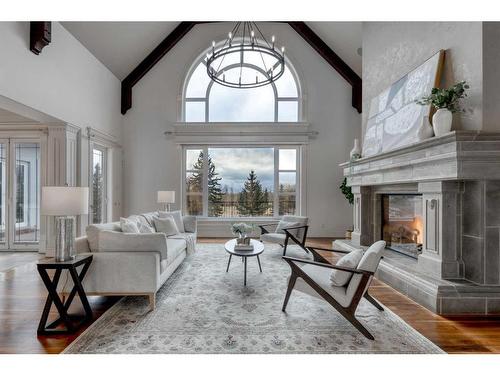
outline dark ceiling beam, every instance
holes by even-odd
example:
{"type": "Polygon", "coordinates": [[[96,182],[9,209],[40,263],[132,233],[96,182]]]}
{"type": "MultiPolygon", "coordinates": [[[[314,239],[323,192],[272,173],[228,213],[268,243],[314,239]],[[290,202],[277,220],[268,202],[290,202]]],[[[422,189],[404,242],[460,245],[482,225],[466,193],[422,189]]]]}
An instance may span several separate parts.
{"type": "MultiPolygon", "coordinates": [[[[121,93],[121,113],[124,114],[132,107],[132,87],[164,56],[196,25],[203,22],[181,22],[123,81],[122,80],[121,93]]],[[[352,87],[352,105],[361,114],[361,78],[309,27],[303,22],[286,22],[334,68],[352,87]]]]}
{"type": "Polygon", "coordinates": [[[162,59],[198,22],[189,22],[185,21],[180,23],[144,60],[122,81],[121,90],[121,113],[124,114],[132,107],[132,87],[146,74],[154,67],[156,63],[162,59]]]}
{"type": "Polygon", "coordinates": [[[291,27],[319,54],[352,86],[352,106],[357,109],[358,113],[361,113],[361,100],[362,80],[357,73],[353,71],[351,67],[340,58],[305,22],[287,22],[291,27]]]}
{"type": "Polygon", "coordinates": [[[30,21],[30,51],[37,55],[39,55],[44,47],[51,43],[51,21],[30,21]]]}

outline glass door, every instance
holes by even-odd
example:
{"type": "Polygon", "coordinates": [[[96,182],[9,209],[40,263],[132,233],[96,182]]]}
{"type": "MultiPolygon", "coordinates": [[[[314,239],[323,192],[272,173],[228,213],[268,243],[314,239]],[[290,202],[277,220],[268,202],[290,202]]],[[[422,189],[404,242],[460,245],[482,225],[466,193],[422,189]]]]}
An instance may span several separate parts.
{"type": "Polygon", "coordinates": [[[9,178],[10,208],[8,224],[9,229],[9,248],[14,249],[33,248],[38,246],[40,238],[40,201],[41,177],[40,173],[41,161],[41,150],[39,141],[23,140],[11,140],[10,145],[9,178]]]}
{"type": "Polygon", "coordinates": [[[0,249],[7,249],[9,245],[8,240],[7,221],[8,223],[8,198],[7,194],[8,184],[7,178],[8,172],[8,162],[7,164],[8,156],[8,147],[9,145],[8,140],[0,140],[0,249]]]}
{"type": "Polygon", "coordinates": [[[107,206],[108,202],[107,197],[107,150],[105,147],[93,144],[92,153],[92,163],[91,182],[91,186],[90,221],[91,224],[107,222],[107,206]]]}
{"type": "Polygon", "coordinates": [[[38,248],[40,239],[40,202],[41,180],[41,145],[39,140],[0,139],[0,250],[32,250],[38,248]]]}

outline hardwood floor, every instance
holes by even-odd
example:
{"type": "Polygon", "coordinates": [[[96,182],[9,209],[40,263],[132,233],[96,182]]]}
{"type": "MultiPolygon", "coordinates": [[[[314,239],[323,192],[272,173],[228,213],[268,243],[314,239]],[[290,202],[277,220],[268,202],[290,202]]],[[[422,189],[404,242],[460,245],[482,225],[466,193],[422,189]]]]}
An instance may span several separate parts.
{"type": "MultiPolygon", "coordinates": [[[[85,330],[85,326],[77,333],[69,335],[37,336],[36,331],[47,293],[37,273],[35,264],[40,255],[33,253],[0,253],[0,353],[59,353],[85,330]]],[[[442,317],[432,313],[376,279],[370,288],[371,294],[414,328],[448,353],[500,353],[500,317],[442,317]]],[[[120,298],[113,297],[89,297],[95,319],[99,317],[120,298]]],[[[314,246],[329,247],[332,239],[309,239],[308,244],[314,246]]],[[[200,242],[223,243],[224,239],[199,239],[200,242]]],[[[71,311],[76,313],[83,311],[81,306],[75,304],[71,311]]],[[[52,319],[57,314],[52,314],[52,319]]]]}

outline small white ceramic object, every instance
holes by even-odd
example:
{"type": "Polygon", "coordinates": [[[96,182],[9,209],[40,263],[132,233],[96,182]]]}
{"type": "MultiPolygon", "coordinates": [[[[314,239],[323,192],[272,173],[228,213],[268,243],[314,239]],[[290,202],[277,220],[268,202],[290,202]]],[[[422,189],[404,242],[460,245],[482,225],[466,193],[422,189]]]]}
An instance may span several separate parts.
{"type": "Polygon", "coordinates": [[[419,141],[422,141],[426,139],[430,138],[434,136],[434,131],[432,126],[429,121],[429,117],[425,115],[422,119],[422,122],[420,127],[417,132],[417,137],[419,141]]]}
{"type": "Polygon", "coordinates": [[[361,150],[359,142],[359,139],[355,138],[357,139],[354,139],[354,146],[352,150],[350,152],[350,160],[355,160],[361,158],[361,150]]]}
{"type": "Polygon", "coordinates": [[[451,131],[452,123],[452,112],[444,108],[439,108],[433,116],[432,120],[433,124],[434,133],[437,137],[448,133],[451,131]]]}

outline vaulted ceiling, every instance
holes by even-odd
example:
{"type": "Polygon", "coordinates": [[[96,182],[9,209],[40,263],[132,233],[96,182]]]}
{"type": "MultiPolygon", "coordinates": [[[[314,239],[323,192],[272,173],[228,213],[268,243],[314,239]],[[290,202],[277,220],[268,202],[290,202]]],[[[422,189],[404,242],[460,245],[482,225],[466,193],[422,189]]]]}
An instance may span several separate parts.
{"type": "MultiPolygon", "coordinates": [[[[121,81],[180,23],[178,22],[62,22],[63,26],[71,33],[98,59],[121,81]]],[[[361,76],[361,56],[356,52],[361,46],[361,22],[307,22],[308,26],[357,73],[361,76]]]]}

